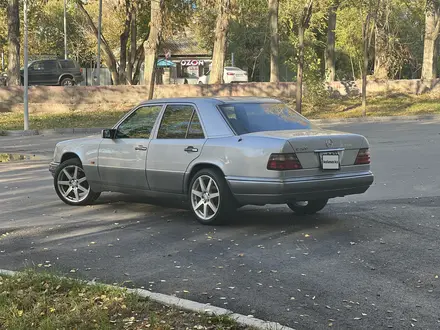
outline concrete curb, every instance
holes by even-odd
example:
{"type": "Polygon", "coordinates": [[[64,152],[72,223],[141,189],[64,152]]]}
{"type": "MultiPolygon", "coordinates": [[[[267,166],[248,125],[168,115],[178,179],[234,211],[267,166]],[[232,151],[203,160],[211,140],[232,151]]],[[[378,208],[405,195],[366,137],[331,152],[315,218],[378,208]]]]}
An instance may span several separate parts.
{"type": "MultiPolygon", "coordinates": [[[[213,306],[209,304],[204,304],[193,301],[159,293],[155,293],[144,289],[131,289],[113,286],[92,281],[88,281],[86,285],[103,285],[110,287],[121,289],[125,289],[129,292],[137,295],[141,297],[150,299],[162,304],[176,307],[182,309],[194,312],[220,316],[227,316],[242,325],[254,327],[263,330],[294,330],[293,328],[287,327],[275,322],[271,322],[232,312],[232,311],[222,308],[213,306]]],[[[0,275],[13,276],[20,272],[0,269],[0,275]]]]}
{"type": "Polygon", "coordinates": [[[368,117],[346,118],[322,119],[312,119],[311,121],[317,124],[335,124],[354,123],[387,122],[405,122],[412,121],[435,120],[440,120],[440,115],[419,115],[417,116],[395,116],[373,117],[368,117]]]}
{"type": "MultiPolygon", "coordinates": [[[[395,116],[373,117],[342,118],[328,119],[311,119],[311,122],[318,124],[338,124],[361,123],[371,123],[376,122],[380,123],[389,122],[405,122],[412,121],[435,120],[440,120],[440,115],[420,115],[418,116],[395,116]]],[[[0,130],[0,136],[13,136],[11,137],[42,135],[52,135],[75,134],[100,134],[103,128],[60,128],[56,129],[52,129],[30,130],[26,131],[22,130],[0,130]]]]}
{"type": "Polygon", "coordinates": [[[27,131],[23,130],[4,130],[0,131],[0,136],[10,136],[15,137],[24,136],[47,135],[52,135],[75,134],[96,134],[101,133],[103,128],[59,128],[57,129],[52,129],[30,130],[27,131]]]}

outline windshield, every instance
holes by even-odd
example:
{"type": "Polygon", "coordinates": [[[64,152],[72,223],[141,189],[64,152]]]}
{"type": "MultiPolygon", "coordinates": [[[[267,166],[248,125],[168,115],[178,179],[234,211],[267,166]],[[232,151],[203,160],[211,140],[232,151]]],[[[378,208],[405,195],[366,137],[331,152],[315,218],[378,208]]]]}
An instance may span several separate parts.
{"type": "Polygon", "coordinates": [[[249,133],[267,131],[294,130],[298,130],[313,129],[313,124],[292,109],[281,103],[237,103],[235,104],[224,104],[219,107],[222,112],[229,122],[232,127],[238,135],[249,133]]]}

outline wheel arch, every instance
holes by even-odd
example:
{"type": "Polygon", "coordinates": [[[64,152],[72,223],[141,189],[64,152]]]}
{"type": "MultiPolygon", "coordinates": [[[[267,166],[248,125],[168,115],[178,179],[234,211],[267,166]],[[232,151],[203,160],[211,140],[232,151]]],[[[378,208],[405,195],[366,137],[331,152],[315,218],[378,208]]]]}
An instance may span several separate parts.
{"type": "Polygon", "coordinates": [[[62,156],[60,162],[61,163],[67,160],[75,158],[79,159],[81,162],[82,164],[82,161],[78,154],[77,154],[74,152],[65,152],[62,156]]]}
{"type": "Polygon", "coordinates": [[[224,177],[224,172],[219,164],[212,163],[208,162],[202,162],[192,165],[192,166],[186,174],[185,176],[184,183],[184,193],[187,194],[189,190],[189,187],[191,180],[196,173],[202,169],[211,169],[218,170],[224,177]]]}
{"type": "Polygon", "coordinates": [[[62,80],[66,78],[68,78],[74,80],[74,78],[72,74],[66,73],[64,74],[62,74],[59,78],[59,84],[61,84],[62,80]]]}

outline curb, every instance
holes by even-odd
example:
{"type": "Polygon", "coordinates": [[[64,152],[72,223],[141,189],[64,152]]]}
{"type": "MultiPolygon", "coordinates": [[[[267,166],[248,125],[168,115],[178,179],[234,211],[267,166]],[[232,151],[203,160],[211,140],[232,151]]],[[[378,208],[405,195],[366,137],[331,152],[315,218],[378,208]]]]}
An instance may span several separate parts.
{"type": "MultiPolygon", "coordinates": [[[[141,297],[153,300],[164,305],[170,305],[182,309],[203,314],[202,313],[219,316],[227,316],[236,322],[241,325],[248,326],[263,330],[294,330],[294,329],[275,322],[266,321],[236,313],[226,309],[185,299],[182,299],[177,297],[159,293],[155,293],[144,289],[131,289],[104,284],[88,280],[87,285],[96,285],[100,284],[109,287],[126,290],[141,297]]],[[[0,269],[0,275],[13,276],[20,272],[15,271],[0,269]]]]}
{"type": "Polygon", "coordinates": [[[0,136],[8,136],[15,137],[24,136],[47,135],[51,135],[74,134],[96,134],[101,132],[103,128],[59,128],[57,129],[52,129],[30,130],[4,130],[0,131],[0,136]]]}
{"type": "Polygon", "coordinates": [[[434,120],[440,120],[440,115],[418,115],[414,116],[394,116],[372,117],[368,117],[346,118],[322,119],[312,119],[311,121],[318,124],[333,124],[354,123],[370,123],[379,122],[377,123],[384,122],[404,122],[411,121],[434,120]]]}
{"type": "MultiPolygon", "coordinates": [[[[395,116],[373,117],[342,118],[328,119],[311,119],[310,121],[317,124],[338,124],[361,123],[370,123],[399,122],[433,120],[440,120],[440,115],[420,115],[418,116],[395,116]]],[[[24,136],[47,135],[77,134],[100,134],[103,128],[59,128],[57,129],[25,130],[0,130],[0,136],[8,136],[15,137],[24,136]]]]}

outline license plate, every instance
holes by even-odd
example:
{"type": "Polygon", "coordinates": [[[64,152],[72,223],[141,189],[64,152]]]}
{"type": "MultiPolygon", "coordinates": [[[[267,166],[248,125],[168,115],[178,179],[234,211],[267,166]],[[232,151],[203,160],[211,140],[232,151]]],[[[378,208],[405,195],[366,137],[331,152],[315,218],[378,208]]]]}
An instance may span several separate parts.
{"type": "Polygon", "coordinates": [[[325,170],[337,170],[340,168],[339,155],[337,154],[323,154],[322,157],[322,168],[325,170]]]}

